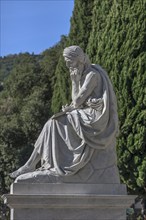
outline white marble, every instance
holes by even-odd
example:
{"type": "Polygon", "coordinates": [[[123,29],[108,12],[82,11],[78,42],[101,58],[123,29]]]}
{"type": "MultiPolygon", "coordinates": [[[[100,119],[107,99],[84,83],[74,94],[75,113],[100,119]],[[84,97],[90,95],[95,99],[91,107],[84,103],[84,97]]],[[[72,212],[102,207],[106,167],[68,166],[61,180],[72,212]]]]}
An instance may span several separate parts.
{"type": "Polygon", "coordinates": [[[90,63],[88,57],[79,46],[71,46],[64,49],[63,54],[66,64],[69,69],[70,78],[72,83],[72,101],[70,105],[63,106],[61,112],[54,115],[47,121],[34,146],[35,147],[33,152],[26,164],[11,174],[11,177],[16,178],[16,182],[32,182],[51,183],[55,182],[74,183],[119,183],[120,181],[118,172],[115,145],[116,147],[116,137],[118,133],[118,119],[116,97],[111,83],[107,73],[101,66],[90,63]],[[40,159],[42,164],[39,170],[35,170],[36,165],[40,159]]]}

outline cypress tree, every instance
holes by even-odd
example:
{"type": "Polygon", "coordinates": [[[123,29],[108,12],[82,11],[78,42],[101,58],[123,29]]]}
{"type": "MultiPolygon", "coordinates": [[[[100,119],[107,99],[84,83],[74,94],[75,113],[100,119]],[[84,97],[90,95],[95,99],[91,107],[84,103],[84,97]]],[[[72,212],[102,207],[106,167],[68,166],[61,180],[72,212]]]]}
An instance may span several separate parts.
{"type": "Polygon", "coordinates": [[[69,45],[76,45],[80,46],[85,52],[87,46],[92,26],[92,18],[93,6],[94,0],[79,0],[81,1],[75,0],[75,4],[72,17],[71,20],[71,24],[69,36],[69,45]]]}
{"type": "Polygon", "coordinates": [[[144,1],[138,0],[134,0],[104,1],[104,2],[96,0],[94,5],[93,14],[93,24],[87,51],[93,62],[101,64],[108,72],[114,86],[116,92],[118,103],[120,127],[120,133],[117,146],[118,156],[118,163],[122,180],[126,183],[129,188],[134,191],[140,192],[146,184],[146,138],[146,97],[145,93],[146,83],[146,74],[145,69],[146,52],[145,54],[146,47],[145,14],[145,5],[144,1]]]}

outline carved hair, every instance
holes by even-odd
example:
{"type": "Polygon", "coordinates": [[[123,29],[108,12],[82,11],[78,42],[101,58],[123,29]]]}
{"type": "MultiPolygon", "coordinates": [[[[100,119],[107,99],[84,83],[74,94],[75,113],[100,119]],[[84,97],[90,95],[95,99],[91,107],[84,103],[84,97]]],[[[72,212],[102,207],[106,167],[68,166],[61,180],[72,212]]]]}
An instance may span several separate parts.
{"type": "Polygon", "coordinates": [[[88,57],[79,46],[74,45],[69,47],[68,47],[64,49],[63,54],[63,56],[73,60],[73,59],[77,59],[80,63],[89,64],[90,64],[90,61],[88,57]]]}

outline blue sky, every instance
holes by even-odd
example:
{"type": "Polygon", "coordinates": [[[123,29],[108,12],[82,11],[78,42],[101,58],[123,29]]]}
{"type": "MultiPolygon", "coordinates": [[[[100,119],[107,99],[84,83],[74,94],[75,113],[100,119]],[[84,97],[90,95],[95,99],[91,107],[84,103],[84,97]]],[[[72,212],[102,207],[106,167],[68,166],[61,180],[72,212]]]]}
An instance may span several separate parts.
{"type": "Polygon", "coordinates": [[[0,56],[5,56],[10,54],[14,54],[22,52],[26,52],[38,54],[57,43],[60,39],[60,35],[66,35],[69,33],[70,25],[70,18],[71,18],[74,5],[74,0],[0,0],[1,8],[1,25],[0,48],[0,56]]]}

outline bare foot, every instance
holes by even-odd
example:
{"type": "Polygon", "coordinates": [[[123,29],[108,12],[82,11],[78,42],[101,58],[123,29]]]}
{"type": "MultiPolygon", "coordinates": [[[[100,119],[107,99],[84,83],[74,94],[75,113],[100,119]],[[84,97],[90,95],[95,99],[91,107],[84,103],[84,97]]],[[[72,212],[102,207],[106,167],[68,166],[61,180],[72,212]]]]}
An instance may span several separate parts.
{"type": "Polygon", "coordinates": [[[25,165],[21,167],[17,170],[9,174],[11,178],[15,178],[21,175],[22,174],[24,174],[30,172],[32,172],[36,169],[34,168],[33,168],[27,165],[25,165]]]}

